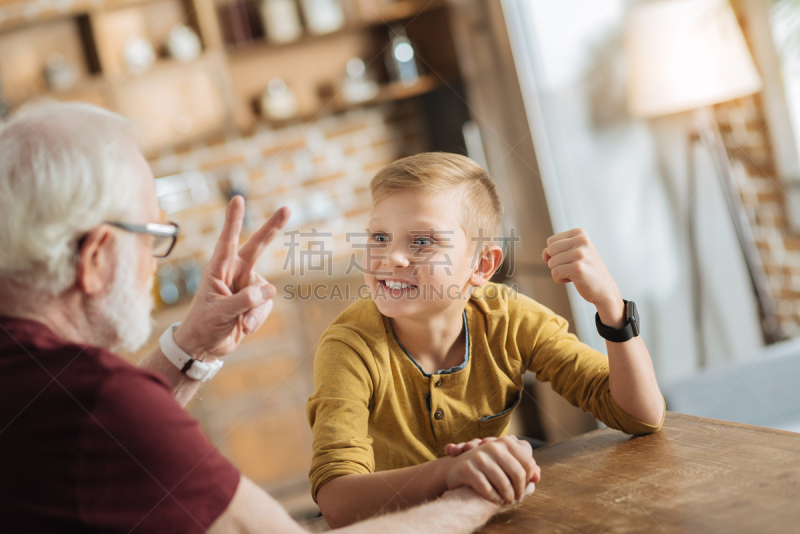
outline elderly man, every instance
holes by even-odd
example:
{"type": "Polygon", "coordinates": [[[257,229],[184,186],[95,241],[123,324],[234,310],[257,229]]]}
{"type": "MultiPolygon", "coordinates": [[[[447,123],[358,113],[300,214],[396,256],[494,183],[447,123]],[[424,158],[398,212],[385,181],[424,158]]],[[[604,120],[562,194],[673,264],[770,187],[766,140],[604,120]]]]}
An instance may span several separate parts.
{"type": "MultiPolygon", "coordinates": [[[[259,328],[271,310],[275,288],[253,271],[260,254],[286,223],[290,212],[282,208],[240,248],[238,243],[245,208],[241,196],[231,200],[220,237],[186,319],[163,333],[159,347],[137,368],[116,357],[111,351],[137,349],[150,337],[151,287],[157,257],[168,255],[177,236],[177,227],[160,220],[152,173],[131,138],[128,123],[120,117],[84,104],[50,104],[25,111],[0,129],[0,531],[17,533],[78,532],[303,532],[278,503],[240,473],[207,442],[193,419],[181,408],[219,367],[219,358],[230,353],[245,336],[259,328]]],[[[353,525],[348,532],[470,532],[501,508],[461,486],[427,505],[353,525]]],[[[506,472],[528,470],[526,496],[538,479],[538,469],[532,459],[524,465],[503,466],[506,472]]],[[[465,470],[500,469],[487,454],[465,463],[465,470]]],[[[491,447],[524,447],[513,438],[505,438],[491,447]]]]}

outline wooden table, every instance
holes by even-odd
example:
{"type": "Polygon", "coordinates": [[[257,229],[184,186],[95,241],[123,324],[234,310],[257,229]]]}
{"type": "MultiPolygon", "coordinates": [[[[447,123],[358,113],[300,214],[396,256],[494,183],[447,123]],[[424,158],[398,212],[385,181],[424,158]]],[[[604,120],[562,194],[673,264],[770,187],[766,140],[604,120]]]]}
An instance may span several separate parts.
{"type": "Polygon", "coordinates": [[[496,516],[481,532],[486,533],[598,533],[602,532],[731,533],[800,532],[800,434],[673,413],[668,413],[662,431],[652,435],[633,437],[608,429],[593,431],[571,440],[535,450],[534,455],[542,469],[543,477],[534,494],[518,506],[496,516]]]}

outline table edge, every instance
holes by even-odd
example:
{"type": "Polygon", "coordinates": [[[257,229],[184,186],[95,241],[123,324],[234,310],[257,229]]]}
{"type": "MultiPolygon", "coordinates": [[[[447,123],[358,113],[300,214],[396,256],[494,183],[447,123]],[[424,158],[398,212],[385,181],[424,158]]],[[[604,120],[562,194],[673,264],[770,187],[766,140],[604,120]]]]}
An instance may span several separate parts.
{"type": "MultiPolygon", "coordinates": [[[[725,426],[766,433],[778,436],[800,439],[800,433],[779,429],[729,421],[675,412],[668,410],[665,417],[664,423],[676,420],[692,420],[705,423],[711,423],[722,426],[725,426]]],[[[570,438],[549,444],[540,448],[542,450],[580,438],[589,438],[596,435],[621,432],[611,428],[607,427],[590,431],[570,438]]]]}

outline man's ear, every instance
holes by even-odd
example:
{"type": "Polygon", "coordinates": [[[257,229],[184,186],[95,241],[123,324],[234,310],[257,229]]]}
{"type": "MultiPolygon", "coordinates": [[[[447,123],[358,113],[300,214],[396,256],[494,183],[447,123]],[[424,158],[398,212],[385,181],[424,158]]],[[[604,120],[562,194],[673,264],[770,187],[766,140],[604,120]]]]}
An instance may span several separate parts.
{"type": "Polygon", "coordinates": [[[106,225],[101,225],[91,231],[84,237],[78,254],[76,283],[83,292],[89,295],[95,295],[102,292],[110,285],[113,280],[116,259],[114,251],[114,240],[110,228],[106,225]]]}
{"type": "Polygon", "coordinates": [[[487,282],[502,263],[503,259],[503,253],[501,248],[496,245],[490,245],[484,249],[482,253],[478,256],[478,261],[469,280],[471,285],[476,286],[480,286],[487,282]]]}

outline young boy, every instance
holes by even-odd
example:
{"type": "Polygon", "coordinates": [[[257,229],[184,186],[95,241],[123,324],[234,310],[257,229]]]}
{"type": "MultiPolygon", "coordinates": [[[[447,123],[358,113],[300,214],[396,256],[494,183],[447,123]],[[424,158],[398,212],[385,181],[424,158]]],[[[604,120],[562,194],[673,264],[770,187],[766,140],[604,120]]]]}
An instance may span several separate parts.
{"type": "Polygon", "coordinates": [[[482,168],[464,156],[427,152],[400,160],[379,171],[370,184],[373,202],[364,268],[370,297],[355,302],[323,333],[315,360],[315,390],[306,407],[314,438],[311,472],[312,493],[331,527],[351,523],[362,517],[435,498],[449,488],[467,484],[489,499],[518,500],[526,484],[538,481],[538,467],[529,459],[530,449],[514,438],[482,439],[504,436],[512,411],[521,399],[524,373],[530,371],[569,401],[613,428],[635,435],[658,431],[664,418],[664,406],[647,349],[627,313],[632,312],[584,230],[576,229],[550,237],[542,254],[556,283],[572,282],[582,297],[597,307],[599,331],[607,338],[608,358],[584,344],[567,331],[567,321],[531,299],[488,280],[502,262],[503,250],[490,238],[500,236],[502,207],[494,182],[482,168]]]}

